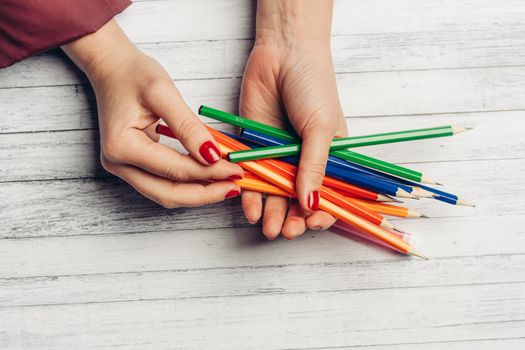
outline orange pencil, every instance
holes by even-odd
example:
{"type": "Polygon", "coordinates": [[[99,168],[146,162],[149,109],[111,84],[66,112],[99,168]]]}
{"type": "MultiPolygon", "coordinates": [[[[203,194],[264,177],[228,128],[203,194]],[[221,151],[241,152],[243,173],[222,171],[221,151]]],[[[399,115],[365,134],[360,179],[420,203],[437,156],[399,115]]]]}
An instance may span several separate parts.
{"type": "MultiPolygon", "coordinates": [[[[340,190],[351,196],[370,200],[374,201],[385,202],[389,202],[394,201],[391,197],[365,189],[327,176],[326,175],[323,181],[323,185],[336,189],[340,190]]],[[[157,133],[169,137],[176,138],[176,137],[167,126],[158,123],[156,130],[157,133]]],[[[245,150],[250,149],[250,148],[240,143],[237,144],[238,147],[231,147],[232,149],[245,150]]],[[[215,132],[215,137],[220,139],[222,134],[224,137],[225,135],[219,132],[215,132]]],[[[228,145],[228,141],[224,139],[223,140],[227,146],[228,145]]],[[[215,129],[208,128],[210,131],[215,129]]],[[[283,164],[290,165],[285,163],[283,164]]]]}
{"type": "MultiPolygon", "coordinates": [[[[385,218],[381,215],[355,202],[353,198],[345,197],[325,186],[321,186],[320,196],[326,198],[347,210],[362,217],[367,220],[379,226],[385,227],[390,229],[394,229],[394,226],[385,218]]],[[[285,178],[294,182],[295,183],[297,168],[293,165],[273,159],[267,159],[257,161],[285,178]]],[[[212,128],[207,126],[208,129],[217,141],[236,151],[250,149],[249,147],[227,136],[212,128]]]]}
{"type": "MultiPolygon", "coordinates": [[[[335,217],[372,235],[387,243],[401,252],[427,259],[427,258],[420,254],[408,243],[386,230],[358,216],[351,213],[326,199],[321,197],[320,199],[319,208],[335,217]]],[[[238,163],[239,165],[272,183],[280,187],[287,192],[291,194],[295,193],[295,186],[294,182],[278,174],[273,172],[262,164],[265,161],[248,161],[238,163]]],[[[210,131],[222,148],[223,152],[228,153],[244,146],[236,141],[210,128],[210,131]]]]}

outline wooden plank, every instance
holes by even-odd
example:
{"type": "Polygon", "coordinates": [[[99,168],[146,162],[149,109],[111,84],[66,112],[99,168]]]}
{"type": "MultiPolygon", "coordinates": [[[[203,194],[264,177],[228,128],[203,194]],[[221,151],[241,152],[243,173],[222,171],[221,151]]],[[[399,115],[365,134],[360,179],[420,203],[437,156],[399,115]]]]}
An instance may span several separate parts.
{"type": "MultiPolygon", "coordinates": [[[[436,139],[361,148],[356,150],[365,154],[397,163],[423,163],[454,160],[459,161],[470,160],[522,158],[525,153],[525,140],[514,138],[515,130],[521,128],[523,121],[523,111],[512,112],[474,113],[459,115],[428,115],[396,117],[356,118],[347,119],[350,132],[354,135],[360,135],[397,130],[452,124],[474,127],[473,131],[452,137],[436,139]]],[[[99,176],[104,174],[98,161],[99,147],[98,131],[92,129],[75,131],[29,134],[25,133],[0,135],[0,162],[5,165],[0,170],[0,182],[10,181],[75,178],[99,176]]],[[[235,131],[226,125],[214,123],[215,127],[223,128],[229,131],[235,131]]],[[[174,145],[169,138],[161,138],[163,143],[174,145]]],[[[425,170],[425,164],[416,164],[415,169],[425,170]]],[[[203,118],[207,123],[211,120],[203,118]]]]}
{"type": "MultiPolygon", "coordinates": [[[[390,344],[377,346],[377,345],[366,346],[366,345],[356,347],[361,348],[371,348],[379,350],[402,350],[407,349],[430,350],[441,349],[445,347],[449,350],[463,350],[466,348],[474,348],[478,350],[491,350],[497,348],[501,348],[511,350],[521,350],[525,345],[525,338],[516,338],[514,339],[498,339],[476,340],[449,341],[443,342],[439,341],[435,342],[421,343],[412,343],[390,344]]],[[[340,350],[352,348],[353,347],[330,347],[329,350],[340,350]]],[[[323,350],[328,348],[324,347],[322,348],[309,348],[309,350],[323,350]]]]}
{"type": "MultiPolygon", "coordinates": [[[[63,181],[38,181],[0,184],[0,228],[0,236],[5,238],[107,233],[189,229],[193,228],[236,227],[247,225],[235,200],[200,208],[167,210],[142,197],[126,184],[111,177],[110,179],[83,179],[63,181]]],[[[407,201],[406,205],[434,217],[469,217],[523,214],[523,203],[525,195],[521,176],[525,171],[525,160],[484,161],[427,163],[424,168],[441,180],[450,184],[447,189],[479,204],[478,208],[458,207],[432,200],[407,201]],[[500,176],[494,173],[495,168],[508,175],[500,176]],[[461,167],[455,171],[450,171],[453,166],[461,167]]],[[[407,227],[411,221],[399,221],[400,228],[407,227]]]]}
{"type": "MultiPolygon", "coordinates": [[[[333,264],[355,262],[388,261],[394,264],[403,261],[410,261],[423,268],[432,264],[416,258],[410,258],[371,244],[366,245],[360,240],[329,232],[310,232],[291,243],[285,240],[267,241],[262,235],[259,227],[213,229],[195,225],[193,230],[170,230],[160,225],[151,224],[148,231],[142,233],[128,224],[133,219],[121,220],[128,229],[137,232],[133,234],[118,234],[123,229],[104,235],[96,219],[91,222],[92,230],[83,235],[82,227],[88,225],[81,219],[77,219],[67,237],[44,237],[50,234],[41,234],[41,238],[22,238],[28,234],[22,231],[19,236],[0,240],[0,278],[73,275],[153,271],[164,270],[213,269],[219,268],[313,264],[333,264]]],[[[402,227],[412,234],[413,240],[418,248],[433,259],[474,256],[520,254],[525,253],[525,236],[522,231],[525,223],[523,214],[509,214],[504,216],[474,217],[463,217],[407,221],[402,227]]],[[[208,215],[208,222],[220,225],[215,217],[208,215]]],[[[186,217],[181,215],[172,215],[170,220],[175,221],[186,217]]],[[[42,226],[52,227],[45,222],[41,222],[42,226]]],[[[225,215],[219,219],[227,220],[225,215]]]]}
{"type": "MultiPolygon", "coordinates": [[[[462,113],[477,111],[525,110],[525,101],[521,98],[525,93],[525,86],[521,83],[525,78],[525,67],[506,67],[504,68],[490,68],[456,69],[432,71],[374,72],[355,74],[341,74],[337,76],[343,110],[348,117],[462,113]]],[[[0,125],[1,132],[20,132],[50,130],[67,130],[81,127],[95,127],[95,111],[92,94],[86,92],[82,87],[68,86],[45,87],[1,90],[0,104],[6,106],[0,125]]],[[[240,79],[230,79],[194,80],[175,82],[190,107],[196,110],[200,104],[205,104],[233,112],[237,111],[240,79]]]]}
{"type": "MultiPolygon", "coordinates": [[[[332,31],[333,35],[350,35],[368,33],[424,32],[462,30],[477,30],[492,31],[507,27],[518,27],[523,26],[522,18],[525,13],[525,9],[521,0],[507,0],[498,3],[488,0],[464,0],[460,1],[448,0],[437,3],[431,0],[404,0],[386,4],[383,0],[340,0],[335,2],[332,31]]],[[[200,1],[197,6],[194,1],[160,1],[136,3],[116,19],[133,41],[138,43],[176,41],[245,39],[254,37],[254,25],[255,3],[238,0],[223,3],[210,0],[200,1]]]]}
{"type": "Polygon", "coordinates": [[[224,268],[191,270],[178,270],[96,274],[0,279],[0,308],[20,306],[103,302],[224,297],[238,297],[251,295],[284,294],[384,289],[401,288],[418,288],[424,286],[474,285],[519,282],[525,282],[525,271],[516,267],[525,264],[525,255],[488,255],[490,256],[456,257],[432,260],[428,263],[407,259],[394,262],[389,260],[340,263],[324,263],[320,264],[224,268]],[[431,270],[431,275],[424,272],[431,270]]]}
{"type": "MultiPolygon", "coordinates": [[[[335,36],[332,40],[332,49],[336,73],[436,69],[474,67],[515,66],[522,65],[525,53],[525,28],[512,28],[494,31],[455,31],[361,34],[349,36],[335,36]]],[[[233,40],[159,43],[138,45],[139,48],[159,61],[173,78],[181,80],[241,77],[247,57],[251,48],[252,40],[233,40]]],[[[56,50],[23,61],[6,69],[0,70],[0,88],[84,84],[88,82],[60,51],[56,50]]]]}
{"type": "Polygon", "coordinates": [[[0,345],[27,348],[38,346],[58,349],[75,347],[81,338],[83,347],[117,346],[163,348],[174,348],[254,349],[314,347],[334,347],[415,342],[474,340],[521,337],[525,328],[525,282],[505,285],[484,285],[429,288],[362,291],[253,296],[238,298],[221,298],[127,302],[12,308],[2,310],[4,316],[0,321],[0,345]]]}

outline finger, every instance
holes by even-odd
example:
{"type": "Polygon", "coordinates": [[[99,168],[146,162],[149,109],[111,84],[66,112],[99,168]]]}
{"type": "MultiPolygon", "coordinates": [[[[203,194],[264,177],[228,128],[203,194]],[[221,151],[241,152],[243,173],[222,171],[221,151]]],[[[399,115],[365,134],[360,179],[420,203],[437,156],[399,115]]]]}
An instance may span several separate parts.
{"type": "Polygon", "coordinates": [[[240,195],[241,191],[239,187],[234,182],[228,181],[220,181],[207,184],[191,183],[178,183],[149,173],[141,169],[128,165],[116,164],[112,163],[107,170],[118,176],[127,182],[143,195],[167,208],[186,207],[192,207],[211,204],[240,195]]]}
{"type": "Polygon", "coordinates": [[[251,224],[255,224],[260,219],[262,211],[262,197],[261,193],[246,190],[242,192],[242,206],[244,214],[246,218],[251,224]]]}
{"type": "Polygon", "coordinates": [[[273,240],[278,236],[282,229],[287,211],[288,205],[288,199],[283,197],[268,195],[265,201],[263,220],[263,233],[268,239],[273,240]]]}
{"type": "Polygon", "coordinates": [[[287,239],[293,239],[303,234],[306,229],[306,225],[305,218],[307,215],[297,202],[293,202],[290,206],[288,213],[283,226],[282,231],[283,236],[287,239]]]}
{"type": "Polygon", "coordinates": [[[155,114],[164,120],[180,142],[193,157],[203,164],[211,164],[215,163],[221,159],[221,152],[219,146],[200,120],[190,109],[183,100],[175,86],[170,80],[165,82],[155,84],[145,95],[146,102],[155,114]]]}
{"type": "Polygon", "coordinates": [[[299,202],[304,209],[311,213],[317,211],[319,207],[319,192],[325,173],[326,163],[328,158],[329,148],[335,132],[332,132],[331,127],[319,124],[314,121],[305,127],[301,134],[302,139],[301,154],[296,183],[299,202]]]}
{"type": "Polygon", "coordinates": [[[159,142],[160,136],[156,131],[156,128],[159,123],[160,123],[160,118],[158,121],[152,124],[145,129],[143,129],[143,131],[151,140],[155,142],[159,142]]]}
{"type": "Polygon", "coordinates": [[[318,230],[326,230],[334,224],[336,220],[334,217],[327,213],[323,211],[318,211],[306,218],[306,224],[309,229],[318,230]]]}
{"type": "Polygon", "coordinates": [[[157,143],[153,141],[143,132],[137,129],[132,129],[128,135],[130,142],[121,141],[123,150],[120,152],[120,156],[116,159],[119,163],[127,163],[141,168],[153,174],[179,182],[201,179],[209,180],[236,179],[242,178],[243,174],[242,168],[235,164],[222,160],[212,165],[207,166],[200,163],[191,157],[183,155],[168,146],[157,143]]]}

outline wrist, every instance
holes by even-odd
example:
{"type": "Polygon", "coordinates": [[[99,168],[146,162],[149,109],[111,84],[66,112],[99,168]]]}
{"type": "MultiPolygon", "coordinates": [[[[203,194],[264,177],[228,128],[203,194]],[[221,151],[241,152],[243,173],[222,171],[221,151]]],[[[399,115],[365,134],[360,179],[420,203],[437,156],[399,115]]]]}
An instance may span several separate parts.
{"type": "Polygon", "coordinates": [[[332,6],[332,0],[312,1],[305,2],[300,0],[258,0],[257,5],[256,28],[256,45],[276,46],[282,48],[288,48],[295,47],[319,49],[325,48],[329,49],[330,45],[332,6]]]}
{"type": "Polygon", "coordinates": [[[113,73],[135,57],[141,53],[130,41],[114,20],[111,20],[97,31],[65,45],[62,48],[66,53],[74,62],[88,77],[93,85],[97,85],[109,75],[113,73]]]}

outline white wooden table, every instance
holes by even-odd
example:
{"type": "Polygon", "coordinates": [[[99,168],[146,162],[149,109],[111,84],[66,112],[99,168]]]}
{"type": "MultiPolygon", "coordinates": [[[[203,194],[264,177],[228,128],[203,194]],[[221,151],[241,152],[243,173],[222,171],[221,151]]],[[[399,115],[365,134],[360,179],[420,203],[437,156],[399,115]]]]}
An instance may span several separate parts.
{"type": "MultiPolygon", "coordinates": [[[[242,217],[239,200],[197,209],[164,210],[135,193],[129,186],[104,172],[98,161],[98,136],[94,98],[91,89],[77,69],[59,52],[44,53],[0,72],[0,349],[148,348],[153,349],[324,349],[353,348],[390,349],[525,349],[525,137],[525,2],[521,0],[398,0],[336,1],[333,29],[333,53],[342,103],[352,134],[454,123],[474,127],[474,131],[450,138],[369,148],[362,152],[421,170],[447,184],[447,188],[477,203],[477,208],[456,207],[427,200],[408,203],[433,218],[395,222],[414,235],[417,246],[432,259],[428,261],[406,257],[360,241],[330,232],[309,232],[296,241],[265,241],[258,227],[251,227],[242,217]]],[[[152,1],[138,1],[117,19],[138,47],[162,62],[193,109],[204,104],[236,112],[240,79],[254,33],[254,3],[250,1],[152,1]]]]}

